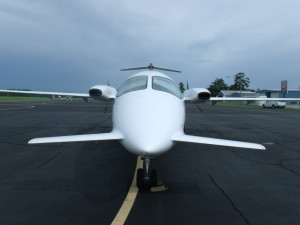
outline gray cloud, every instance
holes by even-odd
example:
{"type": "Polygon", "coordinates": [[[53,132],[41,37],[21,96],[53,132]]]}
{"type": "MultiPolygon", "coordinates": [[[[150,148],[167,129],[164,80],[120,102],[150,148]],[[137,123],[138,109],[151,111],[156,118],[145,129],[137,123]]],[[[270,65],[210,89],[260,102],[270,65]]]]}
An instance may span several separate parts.
{"type": "MultiPolygon", "coordinates": [[[[1,88],[30,88],[36,90],[77,91],[86,92],[91,85],[105,83],[108,78],[113,86],[118,86],[129,73],[118,72],[120,68],[146,65],[151,62],[159,66],[183,70],[183,75],[171,75],[179,81],[188,79],[191,86],[206,87],[217,77],[224,78],[242,71],[251,78],[251,88],[279,88],[280,80],[288,79],[290,88],[298,88],[300,83],[299,76],[300,69],[299,60],[300,45],[298,28],[300,24],[298,9],[300,5],[297,1],[273,1],[267,0],[259,2],[234,0],[226,1],[156,1],[115,1],[93,0],[81,1],[77,0],[53,1],[15,0],[17,1],[0,0],[0,72],[2,79],[1,88]]],[[[230,83],[230,79],[224,79],[230,83]]]]}

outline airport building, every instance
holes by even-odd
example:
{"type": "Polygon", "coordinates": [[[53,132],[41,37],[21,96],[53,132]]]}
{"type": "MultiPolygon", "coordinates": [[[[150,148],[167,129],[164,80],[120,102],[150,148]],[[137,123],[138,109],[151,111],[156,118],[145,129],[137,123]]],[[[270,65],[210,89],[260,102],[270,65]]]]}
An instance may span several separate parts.
{"type": "MultiPolygon", "coordinates": [[[[217,96],[218,97],[244,97],[248,98],[255,97],[259,97],[264,98],[262,97],[273,98],[300,98],[300,90],[288,90],[288,92],[284,94],[285,93],[282,93],[280,89],[267,89],[259,90],[259,89],[255,92],[248,91],[232,90],[221,90],[217,96]]],[[[286,101],[287,105],[288,105],[292,106],[290,108],[294,108],[293,106],[297,106],[296,108],[298,108],[299,102],[297,101],[286,101]]],[[[260,105],[260,106],[265,102],[263,101],[256,101],[256,105],[260,105]]],[[[250,102],[242,101],[238,103],[243,103],[247,104],[250,102]]]]}
{"type": "Polygon", "coordinates": [[[284,92],[283,94],[280,89],[266,89],[262,90],[257,90],[258,97],[259,96],[265,96],[269,98],[300,98],[300,90],[288,90],[288,91],[284,96],[284,92]]]}
{"type": "Polygon", "coordinates": [[[218,93],[217,97],[256,97],[256,93],[254,92],[248,91],[232,90],[222,90],[218,93]]]}

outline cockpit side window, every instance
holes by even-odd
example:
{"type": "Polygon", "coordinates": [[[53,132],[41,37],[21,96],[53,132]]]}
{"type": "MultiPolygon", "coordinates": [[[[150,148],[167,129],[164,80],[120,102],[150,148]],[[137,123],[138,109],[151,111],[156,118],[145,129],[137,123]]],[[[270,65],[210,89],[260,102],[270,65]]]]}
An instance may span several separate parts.
{"type": "Polygon", "coordinates": [[[148,77],[146,76],[136,76],[138,77],[134,77],[127,80],[120,86],[117,93],[117,97],[119,97],[124,94],[129,92],[146,89],[147,87],[147,83],[148,77]]]}
{"type": "Polygon", "coordinates": [[[181,99],[182,98],[182,94],[177,84],[173,81],[169,79],[162,77],[154,76],[152,79],[152,87],[154,90],[163,91],[171,94],[176,96],[177,97],[181,99]]]}

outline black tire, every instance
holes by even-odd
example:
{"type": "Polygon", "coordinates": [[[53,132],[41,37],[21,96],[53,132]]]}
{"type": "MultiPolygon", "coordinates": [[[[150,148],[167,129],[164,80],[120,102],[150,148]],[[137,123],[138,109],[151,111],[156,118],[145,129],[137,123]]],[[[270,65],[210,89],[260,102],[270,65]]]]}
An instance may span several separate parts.
{"type": "Polygon", "coordinates": [[[150,184],[151,182],[151,187],[153,187],[157,186],[157,171],[154,169],[152,169],[151,172],[151,178],[150,176],[151,181],[150,184]]]}
{"type": "Polygon", "coordinates": [[[275,105],[272,105],[272,108],[275,109],[275,105]]]}
{"type": "Polygon", "coordinates": [[[138,169],[137,172],[136,183],[138,188],[144,188],[143,175],[143,169],[138,169]]]}

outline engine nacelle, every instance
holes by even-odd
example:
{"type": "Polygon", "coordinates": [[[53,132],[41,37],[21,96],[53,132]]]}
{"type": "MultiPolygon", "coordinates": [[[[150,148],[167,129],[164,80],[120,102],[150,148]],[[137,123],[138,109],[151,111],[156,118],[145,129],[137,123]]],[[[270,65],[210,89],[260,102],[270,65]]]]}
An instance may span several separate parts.
{"type": "Polygon", "coordinates": [[[189,101],[193,103],[203,103],[207,102],[210,98],[211,97],[211,93],[206,89],[202,88],[191,88],[184,91],[183,95],[186,101],[189,101]]]}
{"type": "Polygon", "coordinates": [[[117,91],[116,89],[110,86],[104,85],[97,85],[92,87],[91,87],[89,91],[89,95],[95,100],[99,100],[100,101],[112,99],[116,97],[117,91]]]}

